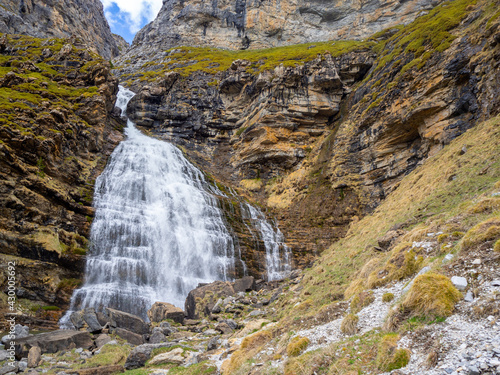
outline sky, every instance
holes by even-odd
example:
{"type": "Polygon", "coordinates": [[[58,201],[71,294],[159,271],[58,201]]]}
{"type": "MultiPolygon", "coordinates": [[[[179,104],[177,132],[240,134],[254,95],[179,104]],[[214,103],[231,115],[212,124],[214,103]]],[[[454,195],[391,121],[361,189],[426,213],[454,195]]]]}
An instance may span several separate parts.
{"type": "Polygon", "coordinates": [[[106,18],[113,33],[120,35],[128,42],[131,43],[136,33],[145,25],[154,19],[162,6],[163,0],[100,0],[103,4],[106,18]]]}

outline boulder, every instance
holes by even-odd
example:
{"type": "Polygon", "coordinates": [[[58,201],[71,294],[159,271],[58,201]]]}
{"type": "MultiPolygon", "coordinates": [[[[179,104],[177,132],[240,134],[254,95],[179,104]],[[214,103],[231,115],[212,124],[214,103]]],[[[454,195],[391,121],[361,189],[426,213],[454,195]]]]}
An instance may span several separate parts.
{"type": "Polygon", "coordinates": [[[168,336],[178,331],[178,329],[173,327],[167,322],[161,322],[160,325],[162,332],[165,336],[168,336]]]}
{"type": "Polygon", "coordinates": [[[202,286],[190,291],[186,299],[185,306],[186,315],[188,319],[198,319],[202,314],[208,316],[215,305],[216,301],[220,298],[224,298],[235,294],[233,286],[230,282],[217,281],[212,283],[202,286]]]}
{"type": "Polygon", "coordinates": [[[85,323],[83,319],[83,311],[75,311],[77,312],[73,312],[70,316],[70,320],[76,329],[78,330],[84,327],[85,323]]]}
{"type": "Polygon", "coordinates": [[[223,334],[229,334],[233,332],[233,329],[225,322],[221,322],[223,323],[219,323],[215,328],[215,329],[223,334]]]}
{"type": "Polygon", "coordinates": [[[14,373],[18,372],[19,366],[18,367],[18,362],[14,362],[14,366],[9,365],[9,363],[7,362],[1,367],[0,368],[0,375],[4,375],[10,373],[14,373]]]}
{"type": "MultiPolygon", "coordinates": [[[[13,334],[17,340],[18,339],[24,338],[29,336],[29,327],[27,326],[22,326],[21,324],[17,324],[14,326],[14,330],[13,334]]],[[[9,334],[2,337],[1,341],[5,346],[8,342],[12,341],[11,339],[11,335],[9,334]]]]}
{"type": "Polygon", "coordinates": [[[128,370],[136,369],[144,366],[149,359],[151,355],[153,348],[150,346],[140,345],[132,350],[132,351],[127,358],[124,367],[128,370]]]}
{"type": "Polygon", "coordinates": [[[134,315],[124,312],[109,308],[105,308],[105,315],[107,320],[113,328],[121,328],[140,335],[149,333],[149,325],[140,318],[134,315]]]}
{"type": "Polygon", "coordinates": [[[241,292],[246,292],[251,291],[255,289],[255,280],[253,276],[246,276],[242,278],[235,280],[233,286],[234,290],[236,293],[241,292]]]}
{"type": "Polygon", "coordinates": [[[73,348],[79,348],[90,349],[94,344],[94,343],[89,332],[63,330],[59,330],[51,332],[45,333],[14,340],[16,341],[15,348],[17,358],[27,357],[30,349],[35,346],[37,346],[41,349],[41,353],[55,353],[62,350],[67,350],[73,348]]]}
{"type": "Polygon", "coordinates": [[[41,358],[41,351],[40,347],[36,346],[32,346],[34,347],[31,347],[28,353],[28,357],[27,366],[30,368],[36,368],[40,362],[41,358]]]}
{"type": "Polygon", "coordinates": [[[208,342],[207,347],[207,351],[215,350],[217,349],[219,344],[219,340],[218,337],[212,337],[208,342]]]}
{"type": "Polygon", "coordinates": [[[179,365],[183,363],[184,361],[184,357],[182,356],[183,352],[183,348],[176,348],[166,353],[162,353],[156,356],[149,361],[149,365],[157,365],[170,363],[171,364],[179,365]]]}
{"type": "Polygon", "coordinates": [[[155,302],[151,308],[147,313],[147,315],[151,322],[160,322],[167,319],[170,319],[178,323],[183,324],[184,318],[184,312],[182,309],[175,306],[169,303],[163,302],[155,302]]]}
{"type": "Polygon", "coordinates": [[[97,348],[101,348],[104,345],[110,342],[111,340],[110,336],[106,334],[100,334],[95,340],[95,344],[97,348]]]}
{"type": "Polygon", "coordinates": [[[122,328],[114,328],[112,331],[113,334],[115,334],[123,339],[124,339],[129,343],[133,345],[140,345],[144,344],[144,340],[143,336],[122,328]]]}
{"type": "Polygon", "coordinates": [[[457,276],[453,276],[451,279],[452,284],[459,290],[462,291],[466,289],[468,284],[467,281],[468,280],[464,277],[457,276]]]}
{"type": "Polygon", "coordinates": [[[97,318],[96,314],[95,309],[91,308],[88,308],[83,311],[82,317],[83,319],[87,325],[87,330],[92,333],[97,333],[102,331],[102,327],[97,318]]]}
{"type": "Polygon", "coordinates": [[[149,342],[154,344],[164,342],[166,341],[166,337],[164,333],[163,334],[163,329],[159,327],[155,327],[149,339],[149,342]]]}
{"type": "Polygon", "coordinates": [[[164,343],[160,344],[144,344],[136,347],[132,350],[127,358],[124,366],[126,370],[131,370],[145,366],[146,361],[148,361],[151,356],[153,349],[157,348],[170,347],[176,344],[173,343],[164,343]]]}
{"type": "Polygon", "coordinates": [[[384,236],[380,237],[377,241],[379,246],[384,250],[389,250],[389,249],[394,242],[401,234],[401,232],[399,231],[393,230],[389,230],[384,236]]]}
{"type": "Polygon", "coordinates": [[[238,324],[233,320],[231,319],[227,319],[222,322],[226,323],[231,329],[236,330],[238,328],[238,324]]]}

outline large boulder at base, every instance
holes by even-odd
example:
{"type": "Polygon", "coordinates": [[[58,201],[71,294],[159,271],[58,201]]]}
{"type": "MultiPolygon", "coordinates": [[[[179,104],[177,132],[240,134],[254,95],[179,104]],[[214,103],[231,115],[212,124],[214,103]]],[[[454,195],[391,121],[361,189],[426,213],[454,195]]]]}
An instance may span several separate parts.
{"type": "Polygon", "coordinates": [[[169,303],[163,302],[155,302],[151,308],[147,313],[147,315],[151,322],[160,322],[167,319],[171,319],[175,322],[182,324],[184,320],[184,311],[180,308],[173,305],[169,303]]]}
{"type": "Polygon", "coordinates": [[[55,353],[62,350],[66,350],[74,348],[79,348],[90,349],[94,344],[94,343],[89,332],[65,330],[59,330],[57,331],[49,332],[15,340],[16,344],[15,345],[16,357],[19,358],[27,357],[30,349],[36,345],[40,348],[42,353],[55,353]]]}
{"type": "Polygon", "coordinates": [[[140,335],[149,333],[149,325],[140,318],[134,315],[124,312],[109,308],[105,308],[105,314],[104,314],[111,327],[116,328],[122,328],[132,332],[140,335]]]}
{"type": "Polygon", "coordinates": [[[253,276],[244,276],[243,278],[235,280],[233,286],[234,290],[236,293],[241,292],[246,292],[251,291],[255,289],[255,280],[253,276]]]}
{"type": "Polygon", "coordinates": [[[143,336],[130,331],[122,328],[114,328],[112,331],[113,334],[115,334],[125,340],[129,343],[133,345],[139,345],[144,344],[144,340],[143,336]]]}
{"type": "Polygon", "coordinates": [[[102,326],[97,316],[96,312],[94,308],[87,308],[82,310],[74,312],[70,315],[70,320],[74,327],[78,330],[85,327],[89,332],[94,333],[98,333],[102,330],[102,326]]]}
{"type": "Polygon", "coordinates": [[[202,315],[209,315],[216,302],[219,298],[223,298],[234,295],[235,293],[232,283],[220,281],[218,281],[199,287],[189,292],[185,302],[185,311],[188,319],[198,319],[202,315]]]}
{"type": "Polygon", "coordinates": [[[92,333],[99,333],[102,329],[102,327],[99,322],[96,315],[95,309],[91,308],[86,308],[88,309],[83,310],[83,319],[87,325],[87,330],[92,333]]]}

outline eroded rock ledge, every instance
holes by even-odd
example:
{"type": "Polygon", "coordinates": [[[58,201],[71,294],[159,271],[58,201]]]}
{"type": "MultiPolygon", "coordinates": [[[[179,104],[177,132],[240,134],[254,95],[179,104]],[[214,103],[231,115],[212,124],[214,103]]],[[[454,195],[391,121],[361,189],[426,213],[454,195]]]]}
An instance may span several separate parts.
{"type": "Polygon", "coordinates": [[[118,80],[110,75],[110,64],[73,40],[55,39],[41,40],[23,36],[2,36],[0,40],[1,90],[4,95],[0,99],[0,244],[2,260],[0,282],[3,292],[7,282],[5,269],[9,260],[16,263],[16,293],[22,309],[39,309],[38,318],[42,324],[57,321],[58,312],[40,309],[41,306],[54,305],[64,308],[68,302],[73,288],[77,286],[83,274],[90,226],[94,213],[91,206],[94,180],[104,167],[107,157],[121,139],[121,120],[110,115],[116,98],[118,80]]]}

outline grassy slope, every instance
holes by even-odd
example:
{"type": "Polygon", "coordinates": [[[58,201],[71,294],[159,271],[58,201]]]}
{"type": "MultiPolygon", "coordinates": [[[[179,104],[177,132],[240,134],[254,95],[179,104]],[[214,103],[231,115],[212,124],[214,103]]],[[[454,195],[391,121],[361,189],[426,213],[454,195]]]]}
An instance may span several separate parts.
{"type": "MultiPolygon", "coordinates": [[[[302,293],[303,298],[311,300],[315,309],[331,302],[331,295],[342,294],[354,279],[355,272],[369,261],[377,256],[377,252],[369,250],[373,245],[377,245],[377,239],[397,225],[408,231],[407,240],[418,240],[421,234],[428,231],[436,231],[440,228],[445,228],[449,219],[461,216],[459,228],[453,228],[456,232],[460,229],[467,230],[490,215],[499,215],[498,211],[488,214],[473,213],[470,208],[477,204],[481,197],[495,190],[495,184],[500,181],[500,146],[498,142],[500,138],[500,117],[496,117],[475,127],[456,139],[448,146],[402,180],[398,188],[370,215],[351,225],[349,232],[345,238],[332,245],[306,274],[306,287],[302,293]],[[462,156],[461,151],[465,146],[467,150],[462,156]]],[[[289,311],[285,311],[283,315],[288,315],[289,311]]],[[[453,250],[458,251],[458,245],[453,250]]]]}
{"type": "MultiPolygon", "coordinates": [[[[419,241],[426,237],[426,233],[441,231],[445,233],[466,232],[476,225],[492,218],[500,218],[500,196],[492,197],[492,193],[500,191],[500,143],[500,116],[478,125],[455,140],[448,146],[402,180],[398,188],[370,215],[351,225],[348,235],[325,251],[312,268],[306,271],[302,290],[299,296],[287,295],[280,300],[279,315],[281,331],[296,331],[314,322],[321,321],[325,311],[334,307],[344,294],[347,298],[361,290],[371,288],[368,275],[386,269],[390,259],[397,255],[398,247],[387,253],[373,252],[373,245],[377,245],[377,239],[396,226],[406,231],[401,241],[419,241]]],[[[289,362],[287,368],[295,374],[307,374],[310,369],[325,366],[318,374],[336,373],[334,368],[373,370],[374,353],[372,349],[381,339],[380,332],[372,332],[359,337],[355,336],[325,349],[306,354],[289,362]],[[349,352],[342,349],[358,339],[360,360],[351,364],[346,356],[349,352]],[[343,354],[339,358],[339,349],[343,354]]],[[[469,250],[462,250],[464,241],[459,238],[453,241],[453,246],[429,257],[423,257],[422,261],[405,276],[410,276],[427,264],[440,273],[442,258],[449,252],[459,255],[469,250]]],[[[384,282],[391,281],[391,272],[384,282]]],[[[499,233],[492,243],[500,237],[499,233]]]]}

